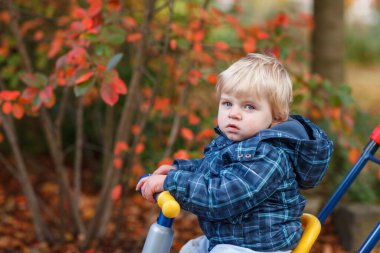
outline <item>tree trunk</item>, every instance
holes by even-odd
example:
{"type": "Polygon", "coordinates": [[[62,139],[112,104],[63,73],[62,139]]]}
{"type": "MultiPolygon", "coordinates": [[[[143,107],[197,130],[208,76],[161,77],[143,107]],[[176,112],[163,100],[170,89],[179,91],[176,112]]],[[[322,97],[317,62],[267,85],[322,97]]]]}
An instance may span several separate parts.
{"type": "Polygon", "coordinates": [[[312,39],[312,72],[319,74],[324,78],[329,79],[333,84],[338,85],[344,82],[344,59],[345,55],[344,42],[344,1],[342,0],[331,1],[327,0],[314,0],[314,16],[315,26],[312,39]]]}

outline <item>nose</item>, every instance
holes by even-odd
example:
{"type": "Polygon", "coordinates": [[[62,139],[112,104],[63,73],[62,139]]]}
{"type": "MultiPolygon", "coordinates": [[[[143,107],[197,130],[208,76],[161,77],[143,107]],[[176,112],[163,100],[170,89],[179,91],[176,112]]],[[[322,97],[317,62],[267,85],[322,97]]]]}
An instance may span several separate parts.
{"type": "Polygon", "coordinates": [[[234,107],[232,107],[229,112],[228,118],[229,117],[231,119],[240,120],[241,118],[241,114],[238,108],[234,107]]]}

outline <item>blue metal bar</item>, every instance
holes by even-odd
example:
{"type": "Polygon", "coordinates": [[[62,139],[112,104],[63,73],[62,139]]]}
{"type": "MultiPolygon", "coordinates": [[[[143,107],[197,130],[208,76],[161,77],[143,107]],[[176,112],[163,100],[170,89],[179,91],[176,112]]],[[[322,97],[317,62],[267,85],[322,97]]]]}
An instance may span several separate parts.
{"type": "Polygon", "coordinates": [[[374,156],[370,156],[369,159],[374,162],[380,165],[380,159],[374,156]]]}
{"type": "Polygon", "coordinates": [[[359,250],[358,253],[370,253],[370,252],[376,245],[380,238],[380,221],[377,225],[366,240],[359,250]]]}
{"type": "Polygon", "coordinates": [[[165,227],[171,228],[174,220],[173,218],[167,218],[162,212],[161,210],[159,216],[157,219],[157,224],[158,224],[165,227]]]}
{"type": "Polygon", "coordinates": [[[319,214],[318,217],[322,225],[323,224],[336,205],[340,200],[344,194],[361,171],[362,169],[368,161],[370,156],[374,154],[379,147],[379,146],[374,140],[369,141],[362,154],[358,161],[354,165],[348,173],[341,183],[338,188],[319,214]]]}

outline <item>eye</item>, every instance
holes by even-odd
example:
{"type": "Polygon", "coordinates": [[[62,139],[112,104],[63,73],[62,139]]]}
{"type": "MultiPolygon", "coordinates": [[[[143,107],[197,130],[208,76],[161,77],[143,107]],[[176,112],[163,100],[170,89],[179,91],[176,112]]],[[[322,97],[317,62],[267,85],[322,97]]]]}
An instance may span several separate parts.
{"type": "Polygon", "coordinates": [[[227,101],[223,101],[222,104],[223,106],[227,107],[231,107],[232,105],[232,103],[227,101]]]}
{"type": "Polygon", "coordinates": [[[245,106],[244,104],[244,109],[249,110],[253,110],[256,108],[254,106],[250,104],[246,104],[245,106]]]}

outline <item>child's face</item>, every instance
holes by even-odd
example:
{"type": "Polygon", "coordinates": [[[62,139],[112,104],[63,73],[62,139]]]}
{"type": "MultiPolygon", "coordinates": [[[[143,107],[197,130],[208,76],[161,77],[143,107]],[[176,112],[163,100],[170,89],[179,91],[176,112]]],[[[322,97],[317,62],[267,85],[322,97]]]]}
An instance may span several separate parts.
{"type": "Polygon", "coordinates": [[[253,96],[241,97],[224,93],[222,93],[219,104],[218,117],[218,125],[221,130],[230,140],[237,141],[244,140],[251,137],[260,131],[269,128],[273,122],[274,123],[269,102],[266,98],[262,98],[259,100],[253,96]]]}

